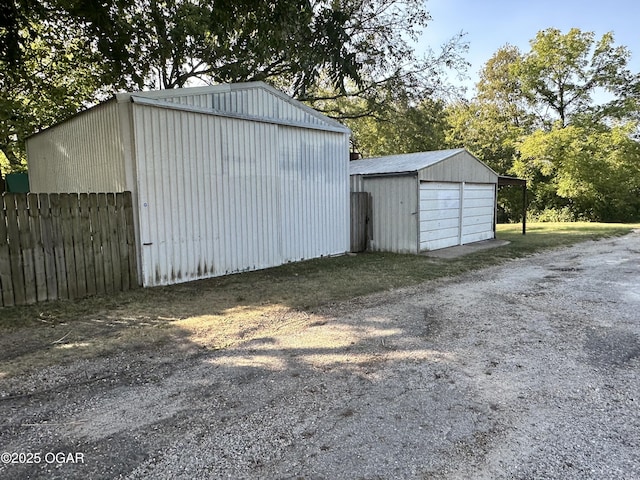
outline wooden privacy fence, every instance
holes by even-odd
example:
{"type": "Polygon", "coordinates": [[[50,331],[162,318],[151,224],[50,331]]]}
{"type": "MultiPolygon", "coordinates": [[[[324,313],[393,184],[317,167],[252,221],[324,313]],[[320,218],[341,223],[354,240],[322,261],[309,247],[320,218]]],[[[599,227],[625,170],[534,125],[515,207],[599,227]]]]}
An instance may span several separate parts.
{"type": "Polygon", "coordinates": [[[350,248],[351,252],[359,252],[364,251],[368,248],[368,244],[371,237],[371,209],[372,207],[371,194],[367,192],[352,192],[350,197],[351,215],[351,244],[350,248]]]}
{"type": "Polygon", "coordinates": [[[137,260],[134,233],[131,192],[118,193],[80,194],[3,194],[0,206],[0,306],[20,305],[55,299],[72,299],[89,295],[128,290],[137,286],[137,260]]]}

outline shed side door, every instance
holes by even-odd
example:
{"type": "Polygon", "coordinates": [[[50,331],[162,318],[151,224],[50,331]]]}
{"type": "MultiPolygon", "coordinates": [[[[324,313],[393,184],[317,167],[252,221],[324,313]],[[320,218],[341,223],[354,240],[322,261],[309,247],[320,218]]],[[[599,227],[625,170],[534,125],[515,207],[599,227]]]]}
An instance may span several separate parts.
{"type": "Polygon", "coordinates": [[[420,187],[420,250],[433,250],[458,245],[460,241],[460,214],[461,200],[459,183],[433,182],[421,182],[420,187]]]}
{"type": "Polygon", "coordinates": [[[495,184],[480,184],[464,183],[463,204],[462,229],[462,244],[485,240],[494,238],[495,184]]]}

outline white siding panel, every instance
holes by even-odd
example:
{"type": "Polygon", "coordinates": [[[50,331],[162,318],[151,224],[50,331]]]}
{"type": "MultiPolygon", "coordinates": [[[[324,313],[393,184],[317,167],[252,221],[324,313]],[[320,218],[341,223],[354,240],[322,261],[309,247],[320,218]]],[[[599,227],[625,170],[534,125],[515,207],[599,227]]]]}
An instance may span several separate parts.
{"type": "Polygon", "coordinates": [[[211,101],[209,107],[224,112],[249,115],[292,122],[316,125],[326,125],[318,116],[304,110],[299,105],[288,101],[264,88],[256,87],[252,88],[215,92],[209,94],[211,101]]]}
{"type": "Polygon", "coordinates": [[[399,175],[397,176],[382,176],[362,177],[360,182],[362,187],[360,191],[365,191],[371,193],[372,203],[372,236],[370,248],[374,251],[388,251],[402,253],[417,253],[418,247],[417,215],[418,207],[416,175],[399,175]]]}
{"type": "Polygon", "coordinates": [[[111,101],[84,112],[67,121],[50,128],[27,140],[27,151],[29,162],[30,187],[32,192],[106,192],[123,191],[131,188],[126,181],[124,162],[124,144],[121,133],[118,112],[118,103],[111,101]]]}
{"type": "Polygon", "coordinates": [[[466,182],[479,183],[491,183],[496,184],[498,179],[498,175],[468,152],[464,150],[462,150],[451,157],[419,170],[419,180],[424,181],[447,182],[458,183],[466,182]]]}
{"type": "Polygon", "coordinates": [[[346,252],[349,248],[349,192],[347,163],[348,159],[348,141],[346,135],[328,135],[323,132],[287,127],[279,127],[280,182],[282,194],[282,241],[283,261],[293,261],[346,252]]]}
{"type": "Polygon", "coordinates": [[[136,106],[135,113],[141,218],[142,264],[144,285],[161,285],[277,265],[280,258],[280,224],[278,171],[276,142],[277,126],[220,118],[170,110],[136,106]]]}
{"type": "Polygon", "coordinates": [[[273,124],[211,116],[134,104],[134,125],[137,142],[136,156],[139,175],[140,214],[143,282],[145,286],[160,285],[279,265],[285,262],[347,252],[349,247],[348,158],[348,140],[347,135],[278,126],[273,124]]]}

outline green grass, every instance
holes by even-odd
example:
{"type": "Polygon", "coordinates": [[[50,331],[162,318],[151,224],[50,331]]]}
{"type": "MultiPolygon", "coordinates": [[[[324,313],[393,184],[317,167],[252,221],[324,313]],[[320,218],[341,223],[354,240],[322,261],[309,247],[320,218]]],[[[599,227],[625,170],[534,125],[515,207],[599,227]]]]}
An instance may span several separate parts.
{"type": "Polygon", "coordinates": [[[108,296],[97,296],[75,301],[57,301],[21,307],[0,308],[0,374],[11,375],[24,369],[68,361],[82,356],[91,357],[132,349],[150,348],[182,339],[205,347],[218,348],[248,339],[246,335],[259,335],[269,328],[282,328],[283,311],[312,311],[329,303],[351,299],[362,295],[416,284],[435,279],[454,276],[521,257],[587,240],[626,234],[639,225],[580,223],[540,223],[528,225],[527,234],[521,235],[521,225],[498,225],[497,237],[511,243],[496,248],[480,250],[458,258],[444,259],[420,255],[408,255],[385,253],[368,253],[310,260],[269,269],[163,287],[140,289],[108,296]]]}
{"type": "Polygon", "coordinates": [[[299,309],[311,309],[329,302],[343,300],[366,294],[419,283],[447,276],[451,276],[532,254],[547,249],[556,248],[587,240],[626,234],[640,225],[588,223],[536,223],[527,225],[527,234],[522,236],[520,224],[498,225],[497,238],[510,241],[508,245],[480,251],[452,259],[442,259],[425,256],[387,253],[371,253],[316,259],[253,272],[249,272],[170,286],[136,290],[109,296],[96,297],[75,301],[58,301],[31,306],[0,309],[0,328],[44,318],[77,317],[101,311],[106,312],[129,308],[146,310],[137,314],[150,319],[159,317],[178,318],[193,314],[190,305],[206,296],[210,301],[210,310],[218,313],[240,306],[280,304],[299,309]]]}

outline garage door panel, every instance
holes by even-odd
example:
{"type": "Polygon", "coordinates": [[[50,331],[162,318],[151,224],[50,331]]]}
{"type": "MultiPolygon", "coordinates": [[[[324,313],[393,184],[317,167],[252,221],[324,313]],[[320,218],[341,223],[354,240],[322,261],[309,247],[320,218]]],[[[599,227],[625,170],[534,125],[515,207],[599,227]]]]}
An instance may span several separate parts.
{"type": "Polygon", "coordinates": [[[456,218],[425,220],[420,222],[420,226],[421,232],[433,232],[439,229],[452,228],[459,229],[459,220],[456,216],[456,218]]]}
{"type": "Polygon", "coordinates": [[[490,219],[493,219],[493,207],[487,207],[479,208],[476,207],[468,209],[464,208],[463,218],[469,220],[475,218],[479,218],[490,217],[490,219]]]}
{"type": "Polygon", "coordinates": [[[463,220],[465,229],[466,228],[474,226],[481,225],[488,229],[493,229],[493,215],[479,215],[481,216],[465,217],[463,220]]]}
{"type": "Polygon", "coordinates": [[[461,244],[464,244],[494,238],[495,190],[494,185],[466,184],[464,191],[461,244]]]}
{"type": "Polygon", "coordinates": [[[457,225],[450,227],[442,227],[435,229],[424,231],[428,234],[434,234],[433,239],[447,238],[458,237],[459,233],[459,228],[457,225]],[[435,235],[437,231],[437,238],[435,235]]]}
{"type": "Polygon", "coordinates": [[[485,199],[487,198],[469,199],[465,196],[464,205],[465,209],[470,208],[493,208],[494,204],[493,198],[485,199]]]}
{"type": "Polygon", "coordinates": [[[487,240],[494,238],[493,232],[489,232],[483,229],[481,232],[475,233],[468,233],[463,236],[462,244],[466,244],[480,241],[487,240]]]}
{"type": "Polygon", "coordinates": [[[433,250],[458,244],[460,236],[460,211],[461,201],[459,184],[428,182],[420,184],[420,250],[433,250]]]}
{"type": "Polygon", "coordinates": [[[487,231],[487,227],[486,223],[479,223],[477,224],[473,224],[465,226],[465,230],[464,235],[467,236],[487,231]]]}
{"type": "Polygon", "coordinates": [[[429,220],[459,218],[459,208],[443,208],[441,209],[421,209],[422,214],[420,219],[429,220]]]}
{"type": "Polygon", "coordinates": [[[420,242],[420,250],[438,250],[439,248],[443,248],[450,247],[454,245],[458,245],[459,236],[458,234],[460,230],[458,228],[440,232],[437,238],[433,238],[424,242],[420,242]],[[448,236],[442,236],[447,233],[448,233],[448,236]]]}
{"type": "Polygon", "coordinates": [[[457,212],[460,208],[460,200],[443,199],[439,200],[435,199],[429,199],[427,200],[420,200],[420,210],[423,211],[436,212],[444,210],[452,210],[457,212]],[[439,207],[434,206],[438,205],[439,207]]]}

